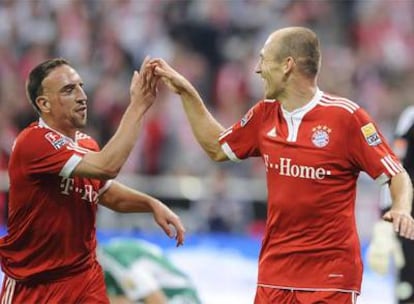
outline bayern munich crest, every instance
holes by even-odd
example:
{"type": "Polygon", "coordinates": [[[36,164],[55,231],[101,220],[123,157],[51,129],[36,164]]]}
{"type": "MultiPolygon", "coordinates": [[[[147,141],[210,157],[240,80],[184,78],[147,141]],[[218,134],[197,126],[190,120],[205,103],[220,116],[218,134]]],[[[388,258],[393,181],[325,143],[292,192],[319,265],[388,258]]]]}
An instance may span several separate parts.
{"type": "Polygon", "coordinates": [[[311,139],[313,144],[317,147],[321,148],[326,146],[329,142],[329,134],[331,131],[331,129],[326,126],[322,126],[320,125],[312,129],[312,135],[311,139]]]}

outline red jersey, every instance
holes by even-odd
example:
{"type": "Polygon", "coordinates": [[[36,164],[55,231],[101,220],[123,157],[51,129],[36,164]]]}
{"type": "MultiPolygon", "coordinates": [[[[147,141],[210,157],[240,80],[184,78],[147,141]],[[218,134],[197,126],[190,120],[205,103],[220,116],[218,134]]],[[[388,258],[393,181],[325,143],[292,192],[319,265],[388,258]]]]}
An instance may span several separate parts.
{"type": "Polygon", "coordinates": [[[71,177],[72,171],[81,160],[83,155],[90,150],[99,151],[98,145],[92,138],[81,132],[77,132],[75,141],[49,128],[41,119],[38,123],[33,123],[18,135],[13,148],[9,165],[10,191],[8,224],[7,235],[0,239],[0,253],[3,271],[10,277],[19,280],[52,280],[78,273],[91,267],[95,259],[96,238],[95,223],[99,192],[107,188],[109,184],[95,179],[76,177],[71,177]]]}
{"type": "Polygon", "coordinates": [[[223,132],[220,137],[221,146],[229,158],[236,161],[252,156],[262,156],[266,169],[268,196],[268,207],[266,227],[259,259],[258,285],[265,287],[314,290],[360,291],[362,276],[362,264],[355,217],[356,182],[360,171],[364,171],[380,184],[387,182],[392,176],[402,171],[402,167],[372,120],[356,103],[344,98],[330,96],[318,90],[312,100],[302,108],[287,113],[276,100],[263,100],[255,105],[242,120],[223,132]]]}

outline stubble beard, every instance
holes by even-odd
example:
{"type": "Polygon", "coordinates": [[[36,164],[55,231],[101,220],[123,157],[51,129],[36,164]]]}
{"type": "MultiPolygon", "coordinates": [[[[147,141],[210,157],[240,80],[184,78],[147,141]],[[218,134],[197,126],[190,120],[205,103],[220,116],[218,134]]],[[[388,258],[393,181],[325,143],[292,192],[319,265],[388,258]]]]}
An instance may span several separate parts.
{"type": "Polygon", "coordinates": [[[78,129],[82,129],[86,127],[87,121],[87,116],[85,113],[85,117],[81,119],[76,119],[78,118],[73,119],[72,123],[73,123],[74,126],[78,129]]]}

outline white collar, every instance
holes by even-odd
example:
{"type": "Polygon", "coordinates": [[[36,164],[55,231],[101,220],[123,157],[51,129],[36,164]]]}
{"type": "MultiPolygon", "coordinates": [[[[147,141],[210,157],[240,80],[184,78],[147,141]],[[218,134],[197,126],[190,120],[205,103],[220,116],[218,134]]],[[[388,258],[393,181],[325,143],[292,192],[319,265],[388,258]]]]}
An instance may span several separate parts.
{"type": "Polygon", "coordinates": [[[284,116],[296,116],[298,115],[303,117],[303,115],[304,115],[316,106],[318,102],[321,98],[323,94],[323,92],[318,88],[316,88],[316,91],[314,95],[310,101],[303,106],[294,110],[290,112],[284,109],[282,104],[281,108],[283,112],[284,116]]]}
{"type": "Polygon", "coordinates": [[[75,141],[71,138],[52,128],[48,125],[47,125],[45,121],[40,117],[39,119],[39,123],[38,124],[40,127],[49,129],[58,134],[62,137],[66,139],[72,143],[76,143],[76,135],[75,137],[75,141]]]}

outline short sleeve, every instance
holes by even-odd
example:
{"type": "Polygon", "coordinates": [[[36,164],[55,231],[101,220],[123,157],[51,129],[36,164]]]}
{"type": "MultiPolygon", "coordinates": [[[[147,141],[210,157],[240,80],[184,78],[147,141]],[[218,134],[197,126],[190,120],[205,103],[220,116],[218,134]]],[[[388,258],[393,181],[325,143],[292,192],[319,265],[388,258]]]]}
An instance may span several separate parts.
{"type": "Polygon", "coordinates": [[[260,156],[259,145],[258,138],[263,115],[263,102],[259,102],[246,113],[243,118],[232,126],[221,133],[219,139],[222,148],[226,155],[233,161],[238,161],[253,156],[260,156]]]}
{"type": "Polygon", "coordinates": [[[374,179],[377,183],[381,185],[385,183],[393,176],[403,171],[404,170],[398,159],[393,152],[378,128],[366,111],[361,108],[353,114],[350,122],[348,138],[348,148],[351,160],[358,170],[364,171],[374,179]]]}
{"type": "Polygon", "coordinates": [[[60,176],[69,177],[72,171],[81,160],[82,158],[89,150],[80,147],[61,135],[51,130],[38,128],[40,129],[35,129],[24,137],[17,141],[15,148],[18,152],[21,164],[30,175],[53,174],[59,174],[60,176]]]}

